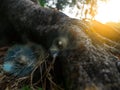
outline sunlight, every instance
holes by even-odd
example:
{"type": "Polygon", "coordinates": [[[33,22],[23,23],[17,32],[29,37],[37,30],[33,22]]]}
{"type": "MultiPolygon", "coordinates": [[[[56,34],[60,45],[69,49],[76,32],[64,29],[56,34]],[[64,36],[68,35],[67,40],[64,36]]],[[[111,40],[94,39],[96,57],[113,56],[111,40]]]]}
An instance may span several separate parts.
{"type": "Polygon", "coordinates": [[[103,23],[110,22],[119,22],[120,20],[120,10],[119,12],[120,6],[120,0],[111,0],[105,3],[101,2],[98,2],[98,12],[97,10],[98,13],[95,17],[95,19],[103,23]]]}
{"type": "MultiPolygon", "coordinates": [[[[109,0],[106,2],[105,2],[98,0],[98,6],[97,15],[95,16],[95,20],[96,20],[103,23],[110,22],[120,22],[120,10],[119,12],[120,6],[120,0],[109,0]]],[[[67,15],[73,18],[81,19],[80,18],[81,13],[80,15],[81,11],[81,10],[77,8],[76,4],[73,8],[71,8],[68,6],[65,8],[64,9],[62,12],[63,12],[67,15]]],[[[87,16],[87,18],[91,18],[89,17],[87,16]]],[[[81,17],[84,18],[84,17],[85,16],[81,17]]]]}

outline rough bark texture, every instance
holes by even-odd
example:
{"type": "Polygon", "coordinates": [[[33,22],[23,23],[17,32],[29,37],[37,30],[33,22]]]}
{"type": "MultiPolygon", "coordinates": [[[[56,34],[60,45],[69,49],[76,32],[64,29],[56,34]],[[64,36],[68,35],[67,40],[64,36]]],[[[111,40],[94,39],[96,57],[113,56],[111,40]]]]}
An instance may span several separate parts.
{"type": "Polygon", "coordinates": [[[119,77],[120,75],[118,67],[119,67],[118,62],[119,64],[119,59],[115,56],[105,49],[104,45],[99,45],[98,43],[94,43],[87,33],[86,32],[86,26],[80,22],[76,23],[72,22],[75,20],[72,20],[71,23],[69,23],[62,25],[59,27],[55,29],[48,29],[50,30],[47,34],[46,36],[48,39],[49,44],[51,52],[55,50],[61,54],[57,55],[60,56],[56,59],[55,70],[58,74],[59,73],[58,77],[60,78],[62,74],[63,77],[60,80],[60,82],[64,82],[65,87],[66,85],[66,90],[108,90],[112,90],[116,89],[119,90],[120,81],[119,77]],[[61,38],[66,41],[64,44],[62,49],[59,49],[59,46],[55,43],[58,43],[55,41],[60,39],[61,38]],[[61,70],[60,72],[60,68],[61,66],[61,70]]]}
{"type": "MultiPolygon", "coordinates": [[[[29,0],[1,0],[0,3],[0,46],[4,46],[4,45],[20,43],[22,42],[24,37],[26,37],[34,42],[42,44],[44,48],[48,50],[51,46],[53,41],[58,37],[63,36],[61,37],[66,36],[66,37],[69,42],[67,47],[61,51],[60,50],[61,55],[56,59],[54,68],[55,70],[55,75],[57,84],[59,84],[66,90],[119,90],[120,88],[120,74],[119,69],[120,71],[119,59],[115,56],[110,53],[111,48],[110,44],[111,44],[115,45],[112,43],[115,42],[119,41],[119,33],[118,33],[112,29],[111,28],[111,32],[116,36],[105,36],[105,34],[101,32],[97,31],[95,31],[91,28],[97,29],[100,28],[95,24],[98,24],[93,22],[94,25],[91,26],[81,21],[69,18],[69,17],[59,11],[43,8],[39,6],[33,2],[29,0]],[[98,37],[96,33],[100,34],[102,36],[107,38],[107,39],[101,38],[98,37]],[[102,41],[105,41],[103,42],[109,46],[109,47],[104,46],[102,41]],[[110,43],[108,39],[112,40],[111,41],[110,43]],[[60,80],[57,78],[61,78],[60,80]],[[91,31],[88,30],[91,29],[91,31]]],[[[108,28],[104,30],[107,32],[108,28]]],[[[103,29],[107,27],[102,28],[103,29]]],[[[118,46],[119,48],[119,43],[118,46]]]]}
{"type": "Polygon", "coordinates": [[[45,31],[42,30],[42,28],[46,27],[48,25],[53,25],[59,23],[57,22],[62,23],[66,20],[63,19],[67,19],[67,16],[66,15],[62,13],[57,11],[58,10],[52,10],[40,7],[40,6],[29,0],[4,0],[1,5],[1,14],[2,14],[1,18],[5,17],[4,18],[6,19],[5,23],[6,23],[10,22],[11,23],[7,25],[10,25],[12,27],[13,25],[14,29],[10,29],[11,28],[6,28],[6,30],[9,29],[9,30],[10,33],[14,31],[15,28],[17,32],[20,33],[24,34],[25,33],[31,37],[34,37],[36,40],[42,36],[45,31]]]}
{"type": "Polygon", "coordinates": [[[28,28],[28,27],[30,28],[34,28],[39,26],[37,25],[51,25],[55,24],[65,17],[68,17],[62,13],[59,12],[55,10],[52,10],[40,7],[40,6],[29,0],[5,0],[2,5],[2,9],[3,7],[5,11],[5,13],[12,22],[14,24],[18,23],[19,24],[15,26],[26,28],[24,27],[28,28]]]}

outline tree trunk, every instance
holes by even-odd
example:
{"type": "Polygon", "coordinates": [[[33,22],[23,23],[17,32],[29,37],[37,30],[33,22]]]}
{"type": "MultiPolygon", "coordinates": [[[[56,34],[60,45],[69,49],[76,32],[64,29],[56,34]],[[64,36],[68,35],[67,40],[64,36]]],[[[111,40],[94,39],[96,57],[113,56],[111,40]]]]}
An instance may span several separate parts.
{"type": "MultiPolygon", "coordinates": [[[[45,8],[43,8],[33,2],[29,0],[3,0],[0,9],[2,16],[1,14],[0,18],[4,18],[3,20],[5,21],[5,25],[7,24],[13,28],[11,29],[12,28],[7,28],[4,30],[0,30],[4,32],[10,31],[8,32],[10,33],[14,32],[14,30],[14,29],[18,32],[15,32],[16,33],[27,34],[24,36],[28,35],[27,36],[33,37],[39,41],[38,38],[42,38],[39,36],[43,36],[43,33],[46,31],[43,31],[43,28],[48,26],[49,25],[51,26],[56,24],[58,23],[62,23],[69,18],[64,14],[63,13],[53,9],[53,10],[45,8]],[[8,23],[9,22],[11,23],[8,23]]],[[[10,35],[11,37],[14,33],[12,35],[10,35]]]]}
{"type": "MultiPolygon", "coordinates": [[[[0,46],[3,46],[8,44],[12,44],[21,43],[26,37],[36,43],[39,43],[43,45],[48,50],[46,39],[48,39],[48,31],[52,36],[52,34],[51,30],[55,30],[57,31],[62,25],[67,26],[75,24],[78,25],[78,27],[86,29],[84,25],[82,24],[77,24],[75,20],[70,18],[61,12],[58,11],[53,9],[49,9],[41,7],[32,1],[28,0],[1,0],[0,3],[0,46]]],[[[65,81],[63,87],[67,89],[68,90],[105,90],[114,90],[114,88],[120,89],[119,84],[120,86],[120,82],[119,75],[120,77],[119,69],[120,65],[119,64],[119,59],[114,56],[109,52],[111,50],[106,51],[102,50],[105,49],[99,50],[102,48],[97,48],[93,43],[92,45],[96,48],[90,48],[89,51],[85,51],[84,55],[82,52],[82,57],[79,53],[81,52],[77,52],[73,53],[76,55],[73,55],[76,61],[67,59],[64,57],[66,61],[60,61],[61,63],[60,68],[59,66],[59,62],[55,63],[55,66],[59,68],[62,69],[63,76],[61,76],[65,81]],[[114,85],[111,84],[114,83],[114,85]]],[[[118,41],[119,39],[119,35],[118,32],[115,38],[108,37],[103,34],[105,33],[101,33],[96,31],[96,32],[105,37],[114,41],[118,41]]],[[[95,42],[96,43],[93,39],[97,36],[95,32],[95,37],[91,36],[88,32],[85,31],[83,32],[89,34],[88,36],[90,36],[89,38],[93,38],[91,42],[95,42]]],[[[87,43],[83,43],[83,47],[84,45],[87,49],[87,43]]],[[[116,30],[115,32],[113,28],[112,30],[116,35],[116,30]]],[[[102,47],[104,43],[102,43],[100,47],[102,47]]],[[[52,33],[56,36],[58,34],[52,33]]],[[[59,69],[55,70],[58,71],[60,74],[59,69]]],[[[59,73],[55,73],[56,77],[57,75],[59,73]]],[[[96,28],[94,25],[92,27],[96,28]]],[[[83,35],[80,32],[81,36],[83,35]]],[[[108,29],[106,29],[107,33],[108,29]]],[[[99,38],[95,40],[97,41],[99,38]]],[[[70,30],[69,28],[68,33],[70,30]]],[[[98,41],[97,44],[95,45],[98,45],[98,41]]],[[[91,32],[94,33],[94,32],[95,31],[91,32]]],[[[72,52],[67,53],[68,54],[72,52]]],[[[73,57],[69,58],[72,59],[72,58],[73,57]]]]}

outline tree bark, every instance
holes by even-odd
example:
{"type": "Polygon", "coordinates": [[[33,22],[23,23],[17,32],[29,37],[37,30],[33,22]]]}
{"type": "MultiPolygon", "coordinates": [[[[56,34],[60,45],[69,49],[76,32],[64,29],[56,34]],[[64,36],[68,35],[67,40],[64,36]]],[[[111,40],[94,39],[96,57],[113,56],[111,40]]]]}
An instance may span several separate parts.
{"type": "MultiPolygon", "coordinates": [[[[31,36],[28,38],[34,37],[34,40],[38,40],[39,43],[41,41],[37,39],[42,37],[40,36],[44,36],[43,33],[46,32],[42,29],[50,25],[50,26],[60,23],[58,24],[62,23],[68,19],[69,17],[64,14],[63,13],[53,9],[53,10],[45,8],[40,7],[39,5],[35,3],[30,0],[3,0],[1,3],[1,5],[0,10],[2,15],[0,17],[2,18],[4,17],[5,24],[6,22],[10,27],[11,25],[12,29],[10,28],[6,28],[6,30],[0,30],[4,32],[10,31],[9,32],[9,33],[14,32],[14,28],[16,32],[14,33],[25,34],[24,36],[31,36]],[[8,23],[9,22],[11,23],[8,23]]],[[[11,34],[10,36],[12,36],[11,34]]]]}
{"type": "MultiPolygon", "coordinates": [[[[0,45],[8,44],[13,42],[14,43],[21,41],[22,36],[26,36],[31,40],[37,43],[44,44],[42,45],[47,44],[46,42],[46,38],[48,34],[44,34],[49,31],[51,35],[50,30],[57,30],[62,25],[70,25],[74,24],[74,20],[70,18],[61,12],[58,11],[53,9],[53,10],[45,8],[43,8],[33,2],[29,0],[1,0],[0,3],[0,40],[0,45]],[[68,23],[73,22],[70,24],[68,23]]],[[[118,89],[120,84],[120,80],[119,78],[120,74],[118,71],[116,64],[118,61],[118,59],[111,55],[107,55],[109,54],[109,52],[95,48],[95,50],[91,48],[90,50],[85,53],[81,56],[80,56],[79,52],[73,53],[76,54],[78,58],[76,60],[76,56],[74,57],[76,61],[75,63],[72,59],[69,63],[69,61],[63,61],[61,66],[65,75],[63,75],[63,77],[66,81],[66,88],[69,90],[79,90],[85,88],[85,90],[98,90],[102,88],[110,90],[113,90],[114,87],[118,89]],[[84,84],[88,83],[88,87],[84,84]],[[113,87],[112,83],[114,83],[113,87]],[[108,54],[103,54],[106,53],[108,54]],[[92,55],[92,60],[91,58],[92,55]],[[113,58],[115,59],[110,59],[113,58]],[[100,79],[98,78],[101,77],[100,79]],[[93,81],[90,80],[92,79],[93,81]],[[97,86],[98,83],[98,88],[97,86]]],[[[115,38],[112,38],[112,39],[117,41],[119,37],[119,33],[115,38]]],[[[98,33],[105,37],[104,34],[96,31],[98,33]]],[[[84,26],[80,26],[80,28],[84,28],[84,26]]],[[[109,39],[110,38],[111,37],[106,37],[109,39]]],[[[107,29],[106,33],[109,30],[107,29]]],[[[93,38],[95,37],[91,37],[89,38],[93,38]]],[[[119,67],[120,65],[118,65],[118,69],[119,67]]],[[[116,34],[116,33],[117,32],[113,33],[116,34]]]]}
{"type": "Polygon", "coordinates": [[[33,2],[29,0],[4,0],[2,4],[2,8],[4,8],[4,11],[7,16],[12,23],[13,24],[20,28],[23,27],[23,28],[26,27],[33,28],[34,25],[34,28],[39,26],[40,25],[53,25],[60,21],[65,17],[67,17],[66,15],[56,10],[52,10],[45,8],[43,8],[33,2]],[[15,24],[18,23],[17,25],[15,24]]]}

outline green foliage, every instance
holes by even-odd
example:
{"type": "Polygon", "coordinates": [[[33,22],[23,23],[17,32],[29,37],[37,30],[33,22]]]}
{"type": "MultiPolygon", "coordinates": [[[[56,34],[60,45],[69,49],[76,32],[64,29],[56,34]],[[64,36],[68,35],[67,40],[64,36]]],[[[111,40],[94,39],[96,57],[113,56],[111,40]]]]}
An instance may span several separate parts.
{"type": "Polygon", "coordinates": [[[58,10],[62,10],[64,7],[65,6],[69,4],[69,1],[67,0],[57,0],[56,7],[58,10]]]}
{"type": "MultiPolygon", "coordinates": [[[[77,6],[78,10],[79,8],[80,13],[80,17],[88,18],[87,17],[87,16],[91,16],[91,19],[94,18],[94,17],[97,13],[97,2],[100,1],[106,2],[110,0],[38,0],[41,6],[46,7],[44,6],[51,8],[55,8],[59,10],[63,10],[66,6],[70,6],[68,7],[73,8],[75,6],[77,6]]],[[[78,11],[77,13],[79,13],[78,11]]]]}
{"type": "Polygon", "coordinates": [[[44,90],[42,88],[38,88],[38,90],[44,90]]]}
{"type": "Polygon", "coordinates": [[[39,4],[43,7],[45,6],[46,2],[46,0],[38,0],[39,4]]]}

